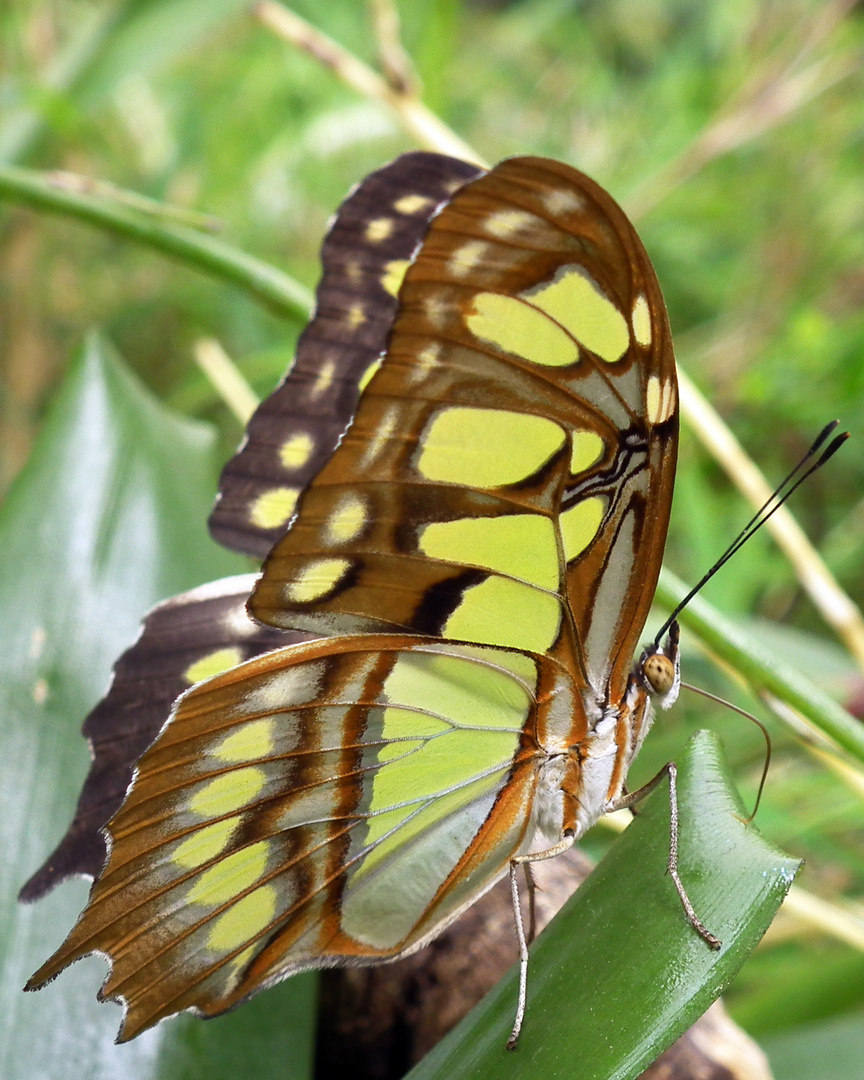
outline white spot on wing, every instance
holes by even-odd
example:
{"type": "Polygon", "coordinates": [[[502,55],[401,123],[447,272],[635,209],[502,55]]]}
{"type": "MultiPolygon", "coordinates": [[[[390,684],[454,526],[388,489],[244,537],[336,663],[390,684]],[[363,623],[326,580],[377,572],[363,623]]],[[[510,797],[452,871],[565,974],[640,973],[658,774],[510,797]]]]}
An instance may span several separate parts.
{"type": "Polygon", "coordinates": [[[360,461],[360,467],[368,467],[381,454],[395,430],[397,425],[399,406],[392,406],[386,411],[382,420],[360,461]]]}
{"type": "Polygon", "coordinates": [[[389,238],[393,230],[393,223],[392,219],[386,218],[373,219],[368,223],[365,232],[366,239],[373,243],[381,242],[389,238]]]}
{"type": "Polygon", "coordinates": [[[612,653],[613,643],[618,631],[624,599],[631,585],[631,571],[635,555],[634,548],[635,521],[633,513],[629,511],[622,520],[613,546],[608,555],[605,568],[592,607],[592,616],[584,644],[587,673],[592,686],[599,695],[603,695],[612,653]]]}
{"type": "Polygon", "coordinates": [[[543,223],[532,213],[516,209],[506,209],[491,213],[483,222],[484,231],[498,238],[506,240],[532,229],[535,229],[543,223]]]}
{"type": "Polygon", "coordinates": [[[429,197],[420,195],[415,193],[406,195],[401,197],[393,204],[396,211],[402,214],[413,214],[425,209],[431,205],[432,201],[429,197]]]}
{"type": "Polygon", "coordinates": [[[325,670],[325,662],[308,662],[299,664],[261,678],[257,686],[246,695],[243,702],[242,712],[255,713],[277,712],[294,705],[303,704],[312,701],[319,695],[321,683],[325,670]]]}
{"type": "Polygon", "coordinates": [[[650,346],[652,339],[652,330],[650,310],[645,296],[640,293],[636,298],[633,306],[631,322],[634,336],[638,344],[644,347],[650,346]]]}
{"type": "Polygon", "coordinates": [[[416,358],[416,362],[411,369],[409,376],[410,385],[416,385],[425,380],[439,363],[443,349],[439,342],[430,342],[421,349],[416,358]]]}
{"type": "Polygon", "coordinates": [[[552,189],[543,193],[542,201],[547,210],[554,216],[562,215],[580,210],[583,206],[583,201],[577,193],[571,190],[563,189],[552,189]]]}
{"type": "Polygon", "coordinates": [[[477,240],[470,240],[455,250],[448,260],[447,269],[452,276],[458,278],[466,278],[488,256],[491,246],[488,242],[477,240]]]}
{"type": "Polygon", "coordinates": [[[253,636],[260,627],[246,613],[245,600],[236,606],[232,606],[222,617],[222,625],[228,638],[243,638],[253,636]]]}

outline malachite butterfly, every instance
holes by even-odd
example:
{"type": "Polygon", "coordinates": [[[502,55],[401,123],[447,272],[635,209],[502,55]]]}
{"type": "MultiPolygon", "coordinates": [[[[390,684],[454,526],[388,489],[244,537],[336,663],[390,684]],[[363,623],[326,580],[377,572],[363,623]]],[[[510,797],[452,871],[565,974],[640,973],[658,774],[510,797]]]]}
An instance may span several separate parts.
{"type": "Polygon", "coordinates": [[[36,989],[86,953],[99,952],[112,964],[100,996],[125,1004],[121,1041],[186,1008],[211,1017],[288,975],[311,968],[384,962],[420,948],[505,873],[514,858],[578,839],[617,798],[652,718],[651,694],[675,695],[632,660],[657,583],[670,510],[677,442],[677,381],[667,316],[651,263],[625,214],[597,184],[565,164],[536,158],[509,159],[488,172],[440,155],[412,152],[367,178],[342,205],[324,243],[316,309],[286,380],[256,412],[240,451],[224,470],[211,530],[227,546],[266,557],[262,575],[214,583],[165,603],[150,613],[139,641],[119,660],[110,692],[84,723],[95,758],[70,832],[22,892],[30,900],[73,872],[97,876],[87,907],[66,941],[27,984],[36,989]]]}

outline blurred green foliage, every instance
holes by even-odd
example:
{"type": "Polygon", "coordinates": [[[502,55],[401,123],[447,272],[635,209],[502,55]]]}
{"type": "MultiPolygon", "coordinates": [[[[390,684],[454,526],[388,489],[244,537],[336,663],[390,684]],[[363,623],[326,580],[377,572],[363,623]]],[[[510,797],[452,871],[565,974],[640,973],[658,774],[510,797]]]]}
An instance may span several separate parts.
{"type": "MultiPolygon", "coordinates": [[[[417,67],[427,103],[489,161],[520,152],[552,155],[586,170],[639,215],[638,225],[666,293],[679,359],[770,478],[780,479],[826,421],[837,416],[854,439],[792,504],[795,513],[853,599],[864,605],[864,410],[864,202],[861,192],[864,128],[864,16],[859,5],[819,0],[523,0],[511,3],[415,0],[402,3],[403,40],[417,67]]],[[[0,162],[89,175],[220,219],[224,239],[314,286],[322,232],[349,187],[371,169],[414,145],[386,107],[359,98],[311,59],[277,40],[250,16],[245,0],[7,0],[0,8],[0,162]]],[[[73,222],[6,207],[0,217],[0,488],[5,489],[26,458],[53,390],[86,331],[98,324],[155,394],[187,415],[216,423],[226,456],[241,429],[191,359],[195,341],[216,336],[259,393],[266,394],[288,365],[300,323],[277,318],[237,290],[118,238],[73,222]]],[[[803,1065],[809,1055],[783,1052],[783,1030],[820,1038],[820,1023],[864,1007],[864,954],[781,920],[772,940],[747,964],[728,1002],[755,1035],[768,1032],[784,1077],[817,1080],[803,1065]]],[[[802,883],[828,899],[850,898],[864,914],[864,816],[861,797],[774,723],[775,762],[760,817],[761,828],[782,847],[808,859],[802,883]]],[[[770,539],[759,536],[708,589],[707,596],[799,665],[839,700],[864,708],[864,684],[852,661],[825,628],[770,539]]],[[[667,560],[685,578],[696,579],[750,515],[719,467],[685,430],[667,560]]],[[[639,762],[637,781],[680,750],[690,729],[708,724],[721,732],[747,792],[755,791],[762,753],[759,733],[729,713],[688,703],[663,718],[639,762]]],[[[377,54],[366,7],[357,0],[298,0],[293,8],[371,64],[377,54]]],[[[758,708],[690,648],[688,679],[758,708]]]]}

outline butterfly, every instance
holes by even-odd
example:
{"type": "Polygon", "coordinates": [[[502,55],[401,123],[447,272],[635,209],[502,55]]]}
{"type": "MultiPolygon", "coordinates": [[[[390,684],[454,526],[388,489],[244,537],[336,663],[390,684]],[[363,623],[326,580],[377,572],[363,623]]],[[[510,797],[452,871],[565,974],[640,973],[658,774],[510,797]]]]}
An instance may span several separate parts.
{"type": "Polygon", "coordinates": [[[98,874],[86,908],[66,941],[27,984],[35,990],[83,955],[103,953],[112,967],[99,995],[124,1004],[121,1041],[186,1008],[212,1017],[295,972],[334,965],[382,963],[421,948],[520,860],[568,847],[622,797],[627,771],[651,723],[653,694],[666,704],[677,691],[673,644],[632,663],[658,577],[669,517],[677,446],[677,390],[668,319],[653,268],[631,224],[606,191],[568,165],[539,158],[510,158],[487,172],[438,154],[407,154],[363,182],[343,204],[324,243],[316,310],[287,379],[253,416],[244,445],[224,471],[210,529],[229,546],[266,557],[260,579],[238,578],[188,593],[153,611],[137,644],[119,661],[109,694],[87,721],[97,754],[73,826],[53,857],[24,889],[32,897],[76,869],[98,874]],[[126,712],[121,760],[110,762],[112,722],[126,712]],[[142,705],[142,687],[160,681],[158,700],[142,705]]]}

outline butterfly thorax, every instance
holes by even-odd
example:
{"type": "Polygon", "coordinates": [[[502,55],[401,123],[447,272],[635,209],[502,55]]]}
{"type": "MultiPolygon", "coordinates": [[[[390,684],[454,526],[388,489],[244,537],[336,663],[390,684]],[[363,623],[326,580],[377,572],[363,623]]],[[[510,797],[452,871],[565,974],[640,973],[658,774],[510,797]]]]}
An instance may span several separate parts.
{"type": "Polygon", "coordinates": [[[624,697],[620,702],[602,705],[587,691],[574,709],[574,718],[581,707],[584,720],[574,720],[571,733],[587,732],[567,749],[547,744],[545,759],[539,768],[531,850],[540,850],[542,846],[551,846],[570,834],[579,839],[622,793],[629,766],[638,753],[653,721],[652,697],[656,697],[661,708],[668,708],[677,698],[680,682],[677,625],[663,647],[656,645],[645,649],[631,672],[624,697]]]}
{"type": "Polygon", "coordinates": [[[526,836],[525,850],[536,851],[553,846],[567,836],[581,837],[622,792],[628,769],[650,727],[653,715],[650,696],[637,670],[629,681],[624,698],[619,702],[602,705],[577,690],[578,682],[562,668],[557,668],[553,693],[538,700],[536,734],[536,785],[531,825],[526,836]]]}

